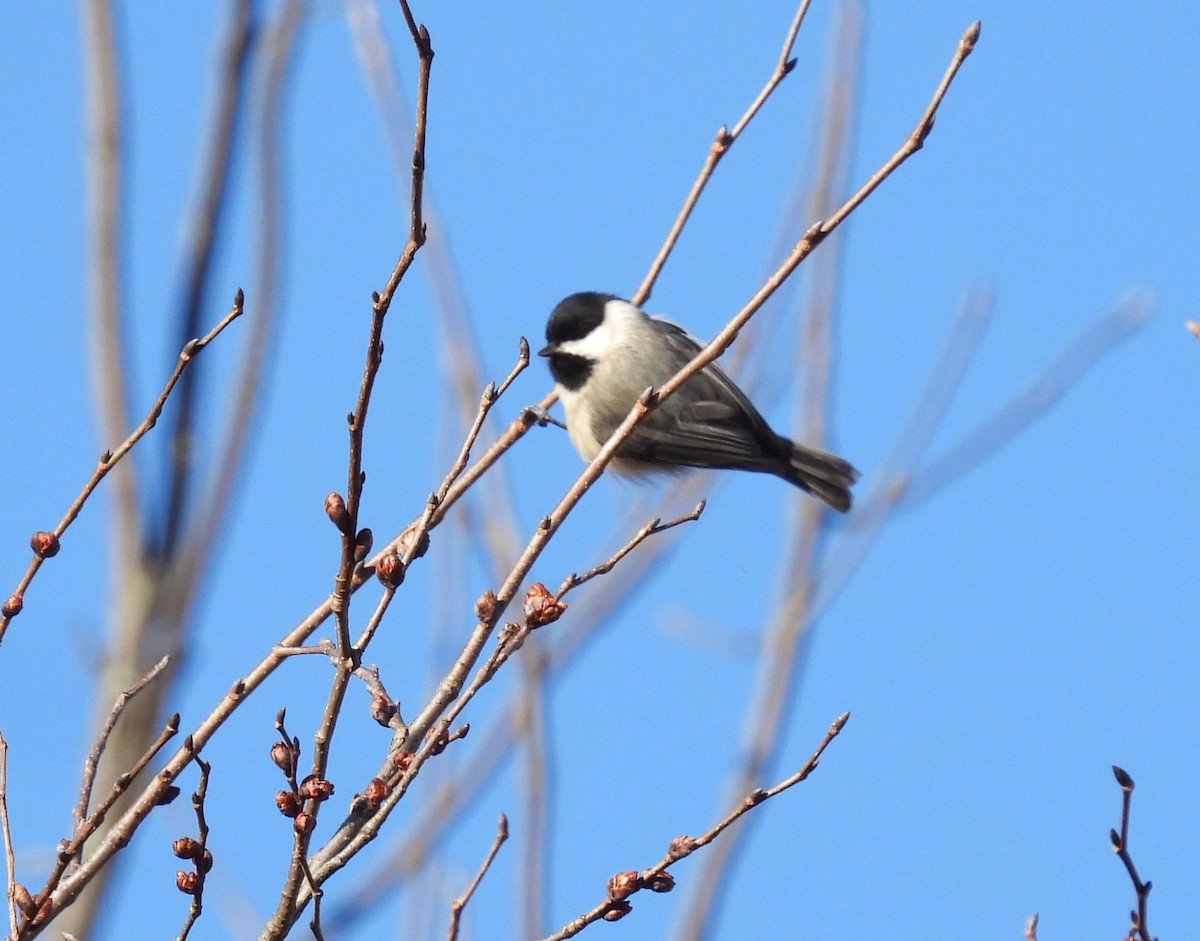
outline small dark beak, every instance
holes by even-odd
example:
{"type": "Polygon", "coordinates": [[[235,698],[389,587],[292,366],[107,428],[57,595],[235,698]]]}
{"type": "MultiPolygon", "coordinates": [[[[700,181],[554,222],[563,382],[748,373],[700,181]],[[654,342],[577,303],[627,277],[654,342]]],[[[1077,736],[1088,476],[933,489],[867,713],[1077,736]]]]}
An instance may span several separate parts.
{"type": "Polygon", "coordinates": [[[556,348],[552,345],[548,345],[539,350],[537,355],[544,357],[548,357],[552,355],[556,352],[556,348]]]}

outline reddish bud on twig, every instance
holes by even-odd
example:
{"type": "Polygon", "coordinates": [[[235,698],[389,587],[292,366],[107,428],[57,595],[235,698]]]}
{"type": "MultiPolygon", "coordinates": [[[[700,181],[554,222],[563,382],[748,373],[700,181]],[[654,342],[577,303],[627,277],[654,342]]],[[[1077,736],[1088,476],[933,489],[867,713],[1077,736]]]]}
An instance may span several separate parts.
{"type": "Polygon", "coordinates": [[[15,593],[4,603],[3,607],[0,611],[5,618],[12,618],[19,614],[23,608],[23,597],[20,593],[15,593]]]}
{"type": "Polygon", "coordinates": [[[489,589],[484,592],[476,601],[474,607],[475,613],[479,621],[490,623],[495,615],[497,599],[494,593],[489,589]]]}
{"type": "Polygon", "coordinates": [[[33,534],[30,541],[31,547],[35,554],[42,558],[51,558],[58,554],[60,547],[58,536],[51,532],[45,531],[38,531],[33,534]]]}
{"type": "Polygon", "coordinates": [[[1132,792],[1135,786],[1134,781],[1124,769],[1114,765],[1112,769],[1116,780],[1121,789],[1126,792],[1132,792]]]}
{"type": "Polygon", "coordinates": [[[397,769],[403,772],[407,770],[411,764],[414,758],[414,753],[407,751],[401,751],[394,753],[393,762],[397,769]]]}
{"type": "Polygon", "coordinates": [[[373,545],[373,531],[367,527],[359,530],[355,538],[354,558],[356,562],[362,562],[370,552],[373,545]]]}
{"type": "Polygon", "coordinates": [[[411,559],[417,559],[423,557],[429,549],[429,537],[427,533],[422,533],[420,540],[414,551],[413,544],[421,527],[419,521],[411,524],[403,531],[398,540],[401,553],[406,555],[411,552],[411,559]]]}
{"type": "Polygon", "coordinates": [[[325,498],[325,511],[328,517],[343,534],[347,534],[352,523],[343,497],[338,492],[332,492],[325,498]]]}
{"type": "Polygon", "coordinates": [[[300,796],[305,799],[314,799],[318,801],[325,801],[334,794],[334,785],[330,781],[311,774],[301,782],[299,789],[300,796]]]}
{"type": "Polygon", "coordinates": [[[675,886],[675,881],[672,875],[668,872],[664,871],[653,875],[645,882],[645,886],[655,893],[666,893],[672,891],[675,886]]]}
{"type": "Polygon", "coordinates": [[[190,837],[181,837],[172,842],[172,852],[178,858],[195,860],[200,856],[200,852],[202,848],[198,841],[190,837]]]}
{"type": "Polygon", "coordinates": [[[201,857],[195,860],[198,869],[201,873],[206,874],[211,871],[213,864],[213,855],[206,847],[201,857]]]}
{"type": "Polygon", "coordinates": [[[397,588],[402,584],[405,574],[405,568],[402,561],[396,553],[389,553],[382,558],[376,567],[376,576],[381,583],[390,588],[397,588]]]}
{"type": "Polygon", "coordinates": [[[286,774],[291,774],[293,771],[293,758],[292,751],[288,744],[282,741],[277,741],[271,746],[270,755],[272,762],[282,771],[286,774]]]}
{"type": "Polygon", "coordinates": [[[377,809],[381,802],[388,796],[389,789],[385,783],[379,778],[373,778],[368,784],[362,796],[372,810],[377,809]]]}
{"type": "Polygon", "coordinates": [[[754,806],[761,802],[767,798],[767,794],[765,790],[761,788],[756,788],[747,795],[745,799],[745,804],[749,806],[754,806]]]}
{"type": "Polygon", "coordinates": [[[688,835],[681,835],[670,842],[668,849],[668,855],[675,860],[682,858],[694,851],[696,847],[696,839],[688,835]]]}
{"type": "Polygon", "coordinates": [[[275,801],[278,809],[285,817],[294,818],[301,812],[301,803],[297,794],[289,790],[282,790],[277,793],[275,801]]]}
{"type": "Polygon", "coordinates": [[[542,583],[536,583],[527,590],[524,601],[524,610],[527,622],[530,627],[539,627],[552,623],[560,618],[568,606],[558,601],[554,597],[542,583]]]}
{"type": "Polygon", "coordinates": [[[1115,829],[1110,829],[1110,840],[1112,844],[1113,851],[1119,853],[1122,848],[1122,844],[1121,837],[1115,829]]]}
{"type": "Polygon", "coordinates": [[[294,830],[298,833],[304,833],[311,832],[316,826],[316,817],[306,812],[300,812],[295,817],[293,821],[294,830]]]}
{"type": "Polygon", "coordinates": [[[622,900],[612,902],[602,916],[603,920],[610,922],[614,922],[619,920],[632,911],[632,907],[630,903],[622,900]]]}
{"type": "Polygon", "coordinates": [[[194,895],[197,893],[199,885],[199,876],[194,872],[179,870],[176,874],[176,885],[177,889],[185,894],[194,895]]]}
{"type": "Polygon", "coordinates": [[[390,721],[397,713],[397,705],[383,694],[377,694],[372,697],[370,708],[370,714],[374,721],[382,726],[387,727],[390,721]]]}
{"type": "Polygon", "coordinates": [[[616,874],[607,882],[607,895],[610,900],[618,901],[626,898],[638,890],[642,886],[638,871],[624,871],[616,874]]]}
{"type": "Polygon", "coordinates": [[[37,906],[26,887],[18,883],[13,886],[12,892],[13,900],[20,911],[25,915],[27,919],[33,920],[38,913],[37,906]]]}
{"type": "Polygon", "coordinates": [[[358,794],[352,799],[350,811],[352,815],[362,816],[374,813],[389,793],[390,789],[385,782],[378,778],[372,778],[362,794],[358,794]]]}

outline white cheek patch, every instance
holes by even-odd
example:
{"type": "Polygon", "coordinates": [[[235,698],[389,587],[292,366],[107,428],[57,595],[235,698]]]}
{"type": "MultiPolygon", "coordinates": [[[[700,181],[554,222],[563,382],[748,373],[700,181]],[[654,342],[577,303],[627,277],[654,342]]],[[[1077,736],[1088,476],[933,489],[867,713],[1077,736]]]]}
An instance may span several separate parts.
{"type": "Polygon", "coordinates": [[[604,320],[586,336],[559,344],[560,352],[579,356],[595,361],[600,361],[613,349],[629,341],[630,336],[637,324],[644,316],[640,310],[627,302],[620,300],[611,300],[606,303],[604,320]]]}
{"type": "Polygon", "coordinates": [[[613,344],[614,340],[612,328],[606,319],[586,336],[582,338],[561,343],[558,348],[560,352],[581,357],[595,361],[601,359],[613,344]]]}

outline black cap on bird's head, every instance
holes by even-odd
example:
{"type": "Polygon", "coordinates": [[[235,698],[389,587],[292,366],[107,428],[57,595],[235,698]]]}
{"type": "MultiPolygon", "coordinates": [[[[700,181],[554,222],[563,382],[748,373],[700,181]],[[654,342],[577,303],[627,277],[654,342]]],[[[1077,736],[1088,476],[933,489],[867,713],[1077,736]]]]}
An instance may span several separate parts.
{"type": "Polygon", "coordinates": [[[598,292],[580,292],[567,297],[554,308],[546,327],[546,338],[549,344],[540,351],[539,355],[550,356],[561,344],[584,338],[604,321],[606,303],[616,299],[615,295],[598,292]]]}

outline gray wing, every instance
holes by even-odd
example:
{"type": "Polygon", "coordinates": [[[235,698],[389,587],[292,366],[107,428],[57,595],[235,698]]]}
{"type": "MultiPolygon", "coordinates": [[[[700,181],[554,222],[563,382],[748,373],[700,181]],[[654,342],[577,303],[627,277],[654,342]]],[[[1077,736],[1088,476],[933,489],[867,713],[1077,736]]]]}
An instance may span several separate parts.
{"type": "MultiPolygon", "coordinates": [[[[699,467],[736,468],[776,472],[787,466],[791,446],[780,440],[741,390],[719,367],[711,363],[690,379],[687,383],[641,423],[617,454],[628,460],[699,467]]],[[[659,319],[671,348],[670,363],[650,362],[643,350],[629,349],[622,367],[639,380],[638,392],[649,386],[660,386],[699,351],[701,346],[681,328],[659,319]]],[[[624,407],[594,413],[593,430],[600,440],[606,439],[627,415],[631,402],[624,407]]]]}

